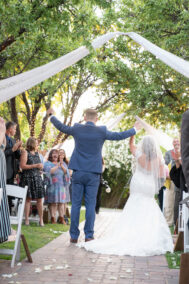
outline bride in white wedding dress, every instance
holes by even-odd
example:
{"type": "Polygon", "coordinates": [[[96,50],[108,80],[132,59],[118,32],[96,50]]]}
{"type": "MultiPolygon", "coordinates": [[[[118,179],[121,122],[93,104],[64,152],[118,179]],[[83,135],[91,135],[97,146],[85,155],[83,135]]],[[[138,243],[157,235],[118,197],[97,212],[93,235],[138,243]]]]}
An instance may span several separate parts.
{"type": "Polygon", "coordinates": [[[150,256],[164,254],[168,251],[173,252],[173,243],[171,234],[169,228],[163,215],[154,197],[160,187],[158,182],[164,175],[164,162],[159,148],[153,136],[148,135],[144,137],[137,147],[134,144],[134,135],[130,140],[130,149],[136,160],[136,168],[130,184],[130,195],[128,200],[119,219],[103,238],[98,239],[83,243],[78,244],[77,246],[82,247],[89,251],[92,251],[96,253],[119,255],[142,256],[150,256]]]}

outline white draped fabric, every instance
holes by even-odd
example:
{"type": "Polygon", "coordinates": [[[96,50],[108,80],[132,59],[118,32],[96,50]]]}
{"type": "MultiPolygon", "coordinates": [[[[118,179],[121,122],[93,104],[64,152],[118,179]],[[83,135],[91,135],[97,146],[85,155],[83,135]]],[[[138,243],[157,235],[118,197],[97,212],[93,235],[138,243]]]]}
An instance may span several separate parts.
{"type": "MultiPolygon", "coordinates": [[[[29,89],[52,76],[65,69],[77,62],[86,56],[91,52],[85,47],[83,46],[49,63],[26,72],[17,75],[4,80],[0,81],[0,104],[29,89]]],[[[124,35],[128,36],[138,43],[153,54],[159,59],[172,68],[181,74],[189,78],[189,62],[186,61],[176,56],[175,55],[160,48],[136,33],[132,32],[125,33],[121,32],[112,32],[99,37],[91,42],[94,49],[99,48],[105,43],[111,39],[117,36],[124,35]]]]}
{"type": "Polygon", "coordinates": [[[172,146],[172,141],[173,139],[165,133],[161,131],[156,129],[146,122],[137,116],[136,115],[136,119],[141,123],[143,127],[146,131],[149,134],[154,136],[159,145],[163,147],[164,149],[168,151],[168,150],[172,149],[173,145],[172,146]]]}

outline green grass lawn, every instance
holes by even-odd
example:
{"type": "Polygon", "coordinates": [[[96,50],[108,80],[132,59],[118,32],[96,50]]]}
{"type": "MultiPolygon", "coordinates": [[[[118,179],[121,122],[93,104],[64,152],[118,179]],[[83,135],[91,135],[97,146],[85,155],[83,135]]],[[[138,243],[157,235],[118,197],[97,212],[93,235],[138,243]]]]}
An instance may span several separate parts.
{"type": "MultiPolygon", "coordinates": [[[[69,225],[55,224],[47,224],[46,223],[44,227],[41,227],[35,223],[31,223],[29,227],[24,225],[22,227],[22,233],[25,237],[31,254],[32,253],[42,247],[63,233],[68,231],[70,227],[69,225]]],[[[14,242],[10,242],[6,243],[0,244],[0,248],[14,249],[14,242]]],[[[25,258],[26,256],[24,248],[22,242],[21,243],[21,260],[25,258]]],[[[80,222],[82,222],[85,218],[85,210],[81,210],[80,218],[80,222]]],[[[5,259],[11,259],[11,256],[6,256],[0,255],[0,258],[5,259]]],[[[16,229],[16,225],[12,225],[13,229],[16,229]]]]}
{"type": "Polygon", "coordinates": [[[169,268],[174,269],[180,269],[180,257],[182,252],[174,252],[172,253],[166,253],[166,257],[168,265],[169,268]]]}
{"type": "MultiPolygon", "coordinates": [[[[179,269],[180,267],[180,259],[181,253],[184,253],[180,251],[177,252],[170,253],[166,253],[166,257],[169,268],[174,269],[179,269]]],[[[170,229],[172,236],[174,233],[174,226],[171,226],[170,229]]]]}

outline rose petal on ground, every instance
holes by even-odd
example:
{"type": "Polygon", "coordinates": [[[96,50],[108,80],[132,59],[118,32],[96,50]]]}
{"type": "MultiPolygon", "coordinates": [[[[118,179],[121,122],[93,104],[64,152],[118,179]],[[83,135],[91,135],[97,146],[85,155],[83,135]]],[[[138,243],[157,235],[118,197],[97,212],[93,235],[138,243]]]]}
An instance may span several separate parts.
{"type": "Polygon", "coordinates": [[[57,270],[64,269],[64,267],[62,266],[57,266],[56,268],[57,270]]]}
{"type": "Polygon", "coordinates": [[[39,273],[43,271],[42,270],[41,268],[36,268],[35,271],[35,273],[39,273]]]}
{"type": "Polygon", "coordinates": [[[44,265],[44,270],[51,270],[51,269],[53,265],[46,265],[45,267],[44,265]]]}
{"type": "Polygon", "coordinates": [[[88,278],[87,279],[89,282],[93,282],[93,279],[92,278],[88,278]]]}
{"type": "Polygon", "coordinates": [[[117,277],[113,276],[110,276],[109,279],[112,280],[117,280],[117,277]]]}
{"type": "Polygon", "coordinates": [[[2,277],[5,278],[12,278],[13,275],[11,274],[2,274],[2,277]]]}

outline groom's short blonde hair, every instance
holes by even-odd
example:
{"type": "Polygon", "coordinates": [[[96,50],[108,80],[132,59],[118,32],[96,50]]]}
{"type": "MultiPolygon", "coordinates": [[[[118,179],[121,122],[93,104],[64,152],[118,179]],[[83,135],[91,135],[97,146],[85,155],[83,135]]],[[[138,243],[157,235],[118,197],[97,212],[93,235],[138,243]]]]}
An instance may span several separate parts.
{"type": "Polygon", "coordinates": [[[85,114],[86,119],[92,119],[92,120],[96,118],[97,118],[97,111],[95,109],[89,108],[84,111],[84,116],[85,114]]]}

